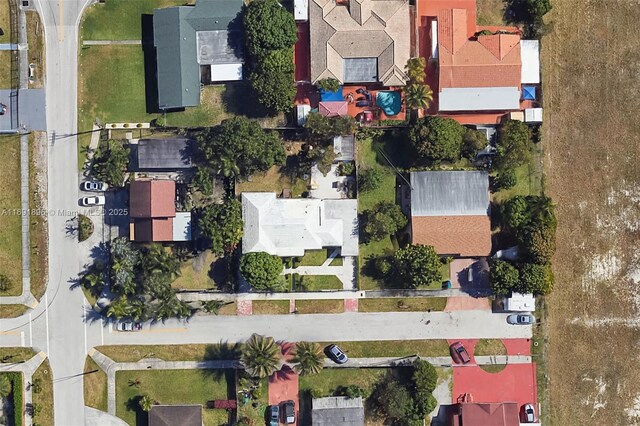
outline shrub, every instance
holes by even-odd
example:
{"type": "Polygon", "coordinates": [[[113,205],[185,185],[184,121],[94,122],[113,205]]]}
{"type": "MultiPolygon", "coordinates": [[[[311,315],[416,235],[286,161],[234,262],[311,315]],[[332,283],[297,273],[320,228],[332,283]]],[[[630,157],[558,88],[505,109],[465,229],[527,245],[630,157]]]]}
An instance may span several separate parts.
{"type": "Polygon", "coordinates": [[[431,393],[436,388],[438,377],[438,373],[434,366],[430,363],[421,359],[417,359],[413,365],[413,369],[414,369],[412,377],[416,391],[431,393]]]}
{"type": "Polygon", "coordinates": [[[142,128],[143,126],[143,124],[141,123],[139,123],[135,126],[138,128],[142,128]]]}
{"type": "Polygon", "coordinates": [[[528,260],[538,264],[544,264],[550,262],[556,250],[555,237],[555,226],[541,226],[540,228],[528,230],[524,232],[521,239],[521,243],[523,246],[528,260]]]}
{"type": "Polygon", "coordinates": [[[304,127],[307,131],[311,140],[314,141],[324,141],[340,135],[352,135],[355,131],[355,120],[351,116],[327,117],[315,112],[308,115],[304,127]]]}
{"type": "Polygon", "coordinates": [[[448,118],[443,118],[435,116],[429,116],[420,119],[413,125],[409,129],[409,139],[416,151],[418,156],[418,161],[422,163],[428,163],[444,161],[455,161],[460,158],[462,143],[462,139],[465,129],[455,120],[448,118]]]}
{"type": "Polygon", "coordinates": [[[515,171],[511,169],[506,169],[508,170],[499,171],[495,177],[493,182],[495,190],[505,189],[509,189],[513,187],[517,184],[517,177],[515,171]]]}
{"type": "Polygon", "coordinates": [[[80,243],[88,239],[92,234],[94,230],[94,225],[90,218],[84,215],[80,214],[78,216],[78,238],[80,243]]]}
{"type": "Polygon", "coordinates": [[[319,171],[325,176],[329,173],[337,155],[333,148],[334,147],[329,147],[324,150],[324,152],[318,151],[319,155],[317,162],[317,166],[319,171]]]}
{"type": "Polygon", "coordinates": [[[532,293],[538,295],[548,294],[553,289],[553,276],[550,265],[542,265],[527,263],[519,266],[519,274],[520,280],[515,290],[521,293],[532,293]]]}
{"type": "Polygon", "coordinates": [[[110,140],[105,145],[101,145],[97,150],[93,158],[92,173],[95,177],[105,182],[114,187],[123,187],[125,174],[129,160],[129,148],[124,147],[120,141],[110,140]]]}
{"type": "Polygon", "coordinates": [[[499,128],[496,144],[496,154],[494,163],[497,168],[502,170],[513,169],[529,161],[531,146],[531,134],[527,125],[523,122],[516,120],[508,120],[499,128]]]}
{"type": "Polygon", "coordinates": [[[253,288],[260,291],[282,291],[286,289],[286,283],[283,277],[280,275],[284,268],[281,258],[264,252],[252,252],[243,255],[240,262],[240,271],[242,275],[253,288]]]}
{"type": "Polygon", "coordinates": [[[10,278],[3,274],[0,274],[0,291],[7,291],[12,287],[12,283],[10,279],[10,278]]]}
{"type": "Polygon", "coordinates": [[[481,131],[473,129],[465,128],[462,140],[462,156],[472,161],[476,158],[477,152],[487,147],[488,143],[485,133],[481,131]]]}
{"type": "Polygon", "coordinates": [[[371,191],[376,189],[380,187],[383,179],[383,171],[377,168],[368,168],[363,170],[359,173],[358,180],[358,189],[363,192],[371,191]]]}
{"type": "Polygon", "coordinates": [[[343,176],[352,176],[355,171],[355,166],[353,162],[342,162],[340,165],[340,175],[343,176]]]}
{"type": "Polygon", "coordinates": [[[429,285],[434,282],[442,280],[440,271],[441,263],[440,259],[433,246],[417,245],[410,245],[395,252],[393,258],[393,272],[395,276],[393,279],[405,288],[410,288],[414,289],[420,286],[429,285]]]}
{"type": "Polygon", "coordinates": [[[370,210],[365,211],[363,214],[364,219],[363,234],[366,241],[379,241],[397,232],[406,226],[408,220],[398,205],[392,202],[384,201],[378,203],[370,210]]]}
{"type": "Polygon", "coordinates": [[[233,199],[229,199],[221,204],[212,204],[207,206],[202,210],[201,215],[198,221],[199,228],[204,236],[211,241],[211,248],[214,253],[220,255],[224,253],[229,253],[233,251],[242,238],[243,232],[242,207],[240,201],[233,199]]]}
{"type": "Polygon", "coordinates": [[[338,80],[330,78],[326,78],[316,82],[316,86],[320,89],[329,92],[335,92],[340,89],[341,84],[338,80]]]}
{"type": "Polygon", "coordinates": [[[513,289],[519,285],[519,272],[513,265],[508,262],[501,260],[494,260],[491,265],[490,270],[490,282],[493,293],[498,296],[508,296],[513,289]]]}

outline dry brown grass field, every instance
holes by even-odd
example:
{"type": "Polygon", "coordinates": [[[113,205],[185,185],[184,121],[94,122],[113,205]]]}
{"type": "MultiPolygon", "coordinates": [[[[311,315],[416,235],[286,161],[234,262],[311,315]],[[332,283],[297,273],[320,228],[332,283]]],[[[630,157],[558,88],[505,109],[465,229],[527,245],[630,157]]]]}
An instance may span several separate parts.
{"type": "Polygon", "coordinates": [[[547,425],[640,425],[640,375],[638,368],[640,337],[640,121],[640,38],[637,30],[640,19],[640,4],[635,0],[554,0],[554,8],[545,19],[552,26],[543,40],[543,71],[545,119],[543,139],[545,154],[546,191],[556,201],[558,218],[557,251],[554,261],[556,286],[548,301],[549,316],[547,325],[549,333],[547,371],[549,379],[547,425]]]}

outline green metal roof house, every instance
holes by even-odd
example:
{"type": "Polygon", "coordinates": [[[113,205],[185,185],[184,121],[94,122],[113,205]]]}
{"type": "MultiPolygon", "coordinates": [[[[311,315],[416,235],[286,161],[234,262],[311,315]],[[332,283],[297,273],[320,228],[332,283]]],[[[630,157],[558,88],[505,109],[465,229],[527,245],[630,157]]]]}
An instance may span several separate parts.
{"type": "Polygon", "coordinates": [[[242,80],[243,51],[242,12],[243,0],[198,0],[195,6],[179,6],[154,10],[153,20],[154,42],[157,58],[158,105],[161,110],[182,108],[199,105],[200,97],[200,84],[242,80]]]}

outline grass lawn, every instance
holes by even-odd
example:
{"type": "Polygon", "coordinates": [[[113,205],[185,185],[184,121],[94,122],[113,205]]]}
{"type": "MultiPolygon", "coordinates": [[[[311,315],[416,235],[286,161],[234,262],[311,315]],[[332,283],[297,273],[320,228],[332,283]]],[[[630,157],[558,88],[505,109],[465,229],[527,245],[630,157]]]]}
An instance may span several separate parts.
{"type": "Polygon", "coordinates": [[[227,303],[220,308],[218,312],[218,315],[237,315],[237,305],[236,301],[231,303],[227,303]]]}
{"type": "Polygon", "coordinates": [[[329,266],[342,266],[343,264],[343,258],[341,257],[336,257],[330,262],[329,266]]]}
{"type": "Polygon", "coordinates": [[[344,312],[344,300],[336,300],[332,299],[328,300],[318,299],[320,300],[296,300],[296,309],[299,314],[329,313],[340,313],[344,312]]]}
{"type": "Polygon", "coordinates": [[[282,193],[283,189],[291,189],[292,197],[297,198],[301,197],[302,193],[307,190],[307,182],[298,178],[292,181],[290,177],[280,171],[284,169],[280,166],[272,166],[267,172],[261,173],[256,173],[251,177],[251,181],[247,181],[237,182],[235,189],[237,195],[243,192],[274,192],[278,195],[282,193]]]}
{"type": "Polygon", "coordinates": [[[329,249],[323,249],[321,250],[309,250],[305,251],[305,255],[300,259],[298,266],[321,266],[325,262],[328,257],[329,253],[329,249]]]}
{"type": "Polygon", "coordinates": [[[361,312],[381,312],[424,311],[442,311],[446,305],[447,298],[443,297],[417,298],[371,298],[359,300],[358,309],[361,312]]]}
{"type": "Polygon", "coordinates": [[[0,214],[2,222],[0,229],[0,272],[8,277],[12,284],[8,291],[0,292],[0,296],[13,296],[22,294],[21,263],[21,217],[14,209],[21,209],[20,178],[20,141],[18,136],[0,136],[0,150],[4,158],[0,172],[0,214]]]}
{"type": "Polygon", "coordinates": [[[288,314],[289,314],[290,304],[289,300],[258,300],[252,302],[253,315],[288,314]]]}
{"type": "Polygon", "coordinates": [[[304,288],[308,291],[315,291],[328,290],[343,289],[343,283],[334,275],[319,275],[315,276],[307,275],[300,275],[298,280],[302,280],[304,288]]]}
{"type": "Polygon", "coordinates": [[[10,24],[10,0],[0,0],[0,27],[4,32],[4,34],[0,36],[0,43],[8,43],[11,41],[10,38],[11,33],[10,24]]]}
{"type": "Polygon", "coordinates": [[[4,348],[0,348],[0,360],[7,357],[7,362],[11,362],[15,363],[28,361],[30,359],[35,356],[35,352],[31,348],[19,347],[6,347],[4,348]]]}
{"type": "Polygon", "coordinates": [[[506,355],[507,351],[503,343],[500,339],[480,339],[475,346],[473,356],[483,356],[506,355]]]}
{"type": "Polygon", "coordinates": [[[401,357],[414,355],[427,356],[450,356],[449,347],[446,340],[441,340],[434,339],[430,340],[405,340],[345,342],[332,342],[337,344],[346,352],[348,356],[355,358],[368,357],[401,357]]]}
{"type": "MultiPolygon", "coordinates": [[[[136,418],[140,410],[136,402],[136,397],[146,394],[161,404],[200,404],[205,406],[208,400],[225,399],[230,395],[235,395],[234,371],[228,370],[143,370],[139,371],[117,371],[116,376],[116,415],[131,425],[142,425],[136,418]],[[130,386],[129,381],[140,381],[139,386],[130,386]]],[[[226,423],[227,415],[225,410],[214,410],[204,409],[204,426],[218,426],[226,423]]]]}
{"type": "Polygon", "coordinates": [[[43,362],[34,373],[32,377],[33,380],[39,379],[41,382],[41,392],[32,394],[34,404],[39,404],[41,407],[41,411],[34,419],[34,423],[44,426],[54,426],[53,387],[51,369],[47,358],[43,362]]]}
{"type": "Polygon", "coordinates": [[[117,362],[135,362],[148,357],[158,358],[167,361],[196,361],[220,359],[235,359],[239,358],[239,344],[195,344],[173,345],[126,345],[100,346],[95,349],[117,362]]]}
{"type": "Polygon", "coordinates": [[[485,26],[496,26],[507,25],[504,21],[504,14],[505,0],[477,0],[477,24],[485,26]]]}
{"type": "Polygon", "coordinates": [[[43,27],[40,19],[38,13],[31,11],[26,12],[28,45],[28,56],[29,62],[35,64],[34,77],[34,82],[29,84],[29,88],[38,88],[43,86],[45,71],[45,51],[43,27]]]}
{"type": "Polygon", "coordinates": [[[84,397],[85,405],[104,411],[107,411],[108,398],[107,383],[107,374],[95,363],[91,357],[87,356],[85,361],[84,372],[89,374],[84,374],[84,397]]]}
{"type": "Polygon", "coordinates": [[[239,403],[238,408],[238,418],[247,417],[253,421],[256,426],[265,424],[265,412],[269,404],[268,401],[268,379],[266,378],[260,381],[261,396],[257,400],[244,404],[239,403]],[[257,403],[257,407],[252,406],[253,402],[257,403]]]}
{"type": "Polygon", "coordinates": [[[0,51],[0,89],[10,89],[12,85],[11,72],[11,58],[14,52],[10,51],[0,51]]]}
{"type": "Polygon", "coordinates": [[[506,200],[516,195],[538,195],[542,193],[542,171],[540,165],[541,154],[539,145],[535,145],[529,162],[516,168],[517,183],[513,188],[501,190],[493,194],[494,201],[501,202],[506,200]]]}
{"type": "Polygon", "coordinates": [[[152,14],[154,8],[161,8],[170,6],[181,5],[195,2],[186,0],[110,0],[103,4],[96,4],[90,7],[85,11],[80,30],[81,38],[87,40],[138,40],[142,38],[141,18],[143,14],[152,14]]]}
{"type": "MultiPolygon", "coordinates": [[[[31,275],[31,292],[39,301],[46,289],[46,280],[48,261],[48,233],[46,217],[42,215],[39,215],[30,217],[30,239],[31,255],[30,259],[31,275]]],[[[46,197],[47,187],[40,188],[38,184],[38,176],[46,176],[46,167],[42,167],[38,170],[38,166],[43,166],[44,159],[46,154],[46,133],[32,133],[29,136],[29,158],[30,162],[29,171],[30,199],[30,209],[37,210],[44,207],[43,201],[46,197]]]]}
{"type": "Polygon", "coordinates": [[[309,391],[313,389],[321,395],[331,396],[339,386],[356,385],[364,389],[372,389],[375,383],[386,373],[387,369],[383,368],[325,368],[319,374],[299,377],[299,388],[300,392],[309,391]]]}
{"type": "Polygon", "coordinates": [[[500,372],[506,368],[506,364],[492,364],[488,365],[481,365],[479,366],[483,371],[494,374],[500,372]]]}
{"type": "Polygon", "coordinates": [[[28,307],[24,305],[18,304],[2,304],[0,307],[0,318],[12,318],[20,316],[25,313],[28,309],[28,307]]]}
{"type": "MultiPolygon", "coordinates": [[[[366,192],[360,192],[358,195],[358,209],[360,213],[371,208],[377,203],[381,201],[388,201],[395,202],[395,184],[396,180],[395,175],[390,167],[384,166],[378,163],[373,141],[367,138],[367,139],[358,140],[358,165],[360,172],[367,168],[376,168],[384,171],[383,178],[381,184],[377,189],[366,192]]],[[[391,238],[387,238],[383,240],[371,242],[367,244],[360,243],[360,268],[365,267],[367,258],[393,253],[395,250],[391,238]]],[[[364,290],[381,288],[378,280],[363,274],[361,269],[359,280],[359,287],[364,290]]]]}
{"type": "Polygon", "coordinates": [[[182,274],[170,285],[176,289],[187,289],[191,290],[210,289],[215,288],[215,283],[209,274],[212,263],[218,258],[210,251],[208,250],[202,254],[202,255],[182,263],[180,270],[182,274]]]}

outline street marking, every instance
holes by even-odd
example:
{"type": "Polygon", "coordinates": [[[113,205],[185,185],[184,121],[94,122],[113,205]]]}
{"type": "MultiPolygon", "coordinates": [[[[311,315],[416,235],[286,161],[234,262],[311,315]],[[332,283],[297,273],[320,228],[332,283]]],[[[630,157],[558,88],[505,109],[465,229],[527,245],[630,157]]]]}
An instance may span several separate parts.
{"type": "Polygon", "coordinates": [[[0,332],[0,335],[18,335],[21,333],[17,331],[3,331],[5,332],[0,332]]]}
{"type": "Polygon", "coordinates": [[[29,337],[30,347],[33,347],[33,339],[32,322],[32,315],[33,314],[29,313],[29,337]]]}
{"type": "Polygon", "coordinates": [[[21,337],[21,347],[24,347],[25,345],[25,337],[24,332],[22,332],[20,333],[21,337]]]}
{"type": "Polygon", "coordinates": [[[47,357],[48,357],[50,353],[49,342],[50,339],[49,334],[49,324],[48,305],[49,307],[48,300],[48,295],[49,294],[45,293],[45,313],[46,331],[46,335],[47,357]]]}
{"type": "Polygon", "coordinates": [[[62,0],[58,0],[59,10],[59,41],[63,41],[64,39],[64,31],[63,14],[63,10],[62,5],[63,1],[62,0]]]}

